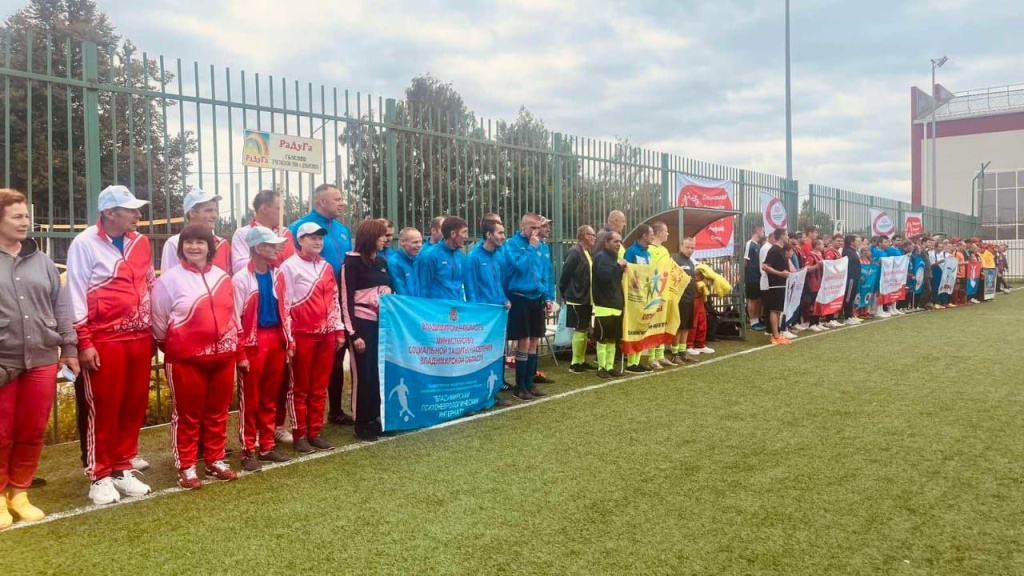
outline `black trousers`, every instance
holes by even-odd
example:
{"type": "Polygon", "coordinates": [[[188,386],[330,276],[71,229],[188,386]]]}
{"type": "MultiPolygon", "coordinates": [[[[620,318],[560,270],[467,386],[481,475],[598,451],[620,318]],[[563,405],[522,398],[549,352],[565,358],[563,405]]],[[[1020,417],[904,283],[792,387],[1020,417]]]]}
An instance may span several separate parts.
{"type": "Polygon", "coordinates": [[[356,352],[352,341],[348,344],[352,353],[351,364],[353,376],[353,415],[357,425],[364,425],[372,423],[378,420],[380,415],[380,386],[378,361],[379,355],[378,343],[379,321],[354,318],[355,329],[366,345],[362,353],[356,352]]]}

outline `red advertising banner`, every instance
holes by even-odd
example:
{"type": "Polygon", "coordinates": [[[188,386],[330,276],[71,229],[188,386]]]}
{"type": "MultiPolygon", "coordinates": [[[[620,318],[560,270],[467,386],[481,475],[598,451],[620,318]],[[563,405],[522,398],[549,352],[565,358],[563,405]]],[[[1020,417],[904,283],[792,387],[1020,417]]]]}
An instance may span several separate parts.
{"type": "Polygon", "coordinates": [[[904,236],[907,238],[911,238],[918,235],[923,234],[924,230],[923,221],[923,214],[920,212],[908,212],[905,214],[904,231],[904,236]]]}
{"type": "MultiPolygon", "coordinates": [[[[734,188],[730,180],[716,181],[701,179],[677,173],[675,178],[677,202],[676,207],[702,208],[724,210],[734,210],[734,188]]],[[[695,238],[696,249],[693,257],[700,259],[732,255],[734,250],[734,217],[728,217],[716,222],[699,232],[695,238]]]]}

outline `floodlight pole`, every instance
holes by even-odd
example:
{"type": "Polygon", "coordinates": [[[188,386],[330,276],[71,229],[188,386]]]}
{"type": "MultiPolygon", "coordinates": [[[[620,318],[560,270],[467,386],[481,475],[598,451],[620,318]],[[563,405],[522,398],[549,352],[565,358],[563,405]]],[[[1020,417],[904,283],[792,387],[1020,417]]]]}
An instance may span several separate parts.
{"type": "Polygon", "coordinates": [[[940,58],[931,60],[932,68],[932,78],[930,90],[933,100],[933,104],[931,114],[931,160],[930,164],[931,174],[931,204],[933,208],[937,208],[937,154],[936,150],[937,128],[936,112],[939,105],[935,92],[936,69],[944,65],[948,59],[945,55],[940,58]]]}
{"type": "Polygon", "coordinates": [[[787,0],[785,2],[785,97],[786,101],[785,105],[786,123],[786,168],[787,188],[791,185],[793,178],[792,135],[791,87],[790,39],[790,2],[787,0]]]}

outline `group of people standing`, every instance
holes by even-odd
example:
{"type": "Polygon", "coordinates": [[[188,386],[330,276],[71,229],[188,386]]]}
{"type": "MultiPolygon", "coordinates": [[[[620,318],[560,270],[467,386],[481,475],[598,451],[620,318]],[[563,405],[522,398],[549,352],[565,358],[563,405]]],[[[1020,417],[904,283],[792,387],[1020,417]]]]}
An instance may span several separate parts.
{"type": "Polygon", "coordinates": [[[982,270],[990,269],[996,272],[997,290],[1010,292],[1005,279],[1008,268],[1007,246],[988,244],[975,237],[968,240],[921,235],[909,239],[899,234],[868,238],[856,235],[821,235],[817,226],[812,225],[790,237],[786,229],[777,229],[767,236],[762,225],[754,225],[744,250],[746,305],[752,329],[770,334],[772,344],[787,345],[803,330],[820,332],[844,326],[854,326],[872,317],[885,318],[917,311],[981,303],[977,298],[968,298],[968,263],[978,262],[982,270]],[[862,266],[879,264],[881,257],[911,256],[904,298],[893,304],[878,304],[879,276],[875,276],[869,289],[861,290],[862,266]],[[847,259],[847,280],[841,313],[824,316],[816,315],[814,305],[821,287],[823,261],[847,259]],[[789,275],[802,269],[807,270],[799,311],[790,318],[783,317],[786,282],[789,275]],[[948,259],[957,260],[957,278],[952,294],[940,294],[943,263],[948,259]],[[924,280],[919,287],[915,272],[918,268],[925,271],[924,280]]]}

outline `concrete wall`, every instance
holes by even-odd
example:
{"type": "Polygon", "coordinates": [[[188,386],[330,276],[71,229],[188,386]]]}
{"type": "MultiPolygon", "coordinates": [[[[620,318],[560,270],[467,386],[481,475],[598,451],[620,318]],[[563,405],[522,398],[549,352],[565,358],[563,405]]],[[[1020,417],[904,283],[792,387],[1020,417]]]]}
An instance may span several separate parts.
{"type": "MultiPolygon", "coordinates": [[[[1020,130],[955,136],[942,136],[942,129],[936,143],[937,171],[937,207],[967,214],[972,213],[972,181],[977,174],[982,163],[991,162],[987,170],[1024,170],[1024,130],[1020,130]]],[[[932,205],[931,189],[930,140],[922,142],[920,159],[922,188],[922,204],[932,205]]],[[[976,206],[976,214],[980,214],[980,206],[976,206]]]]}

